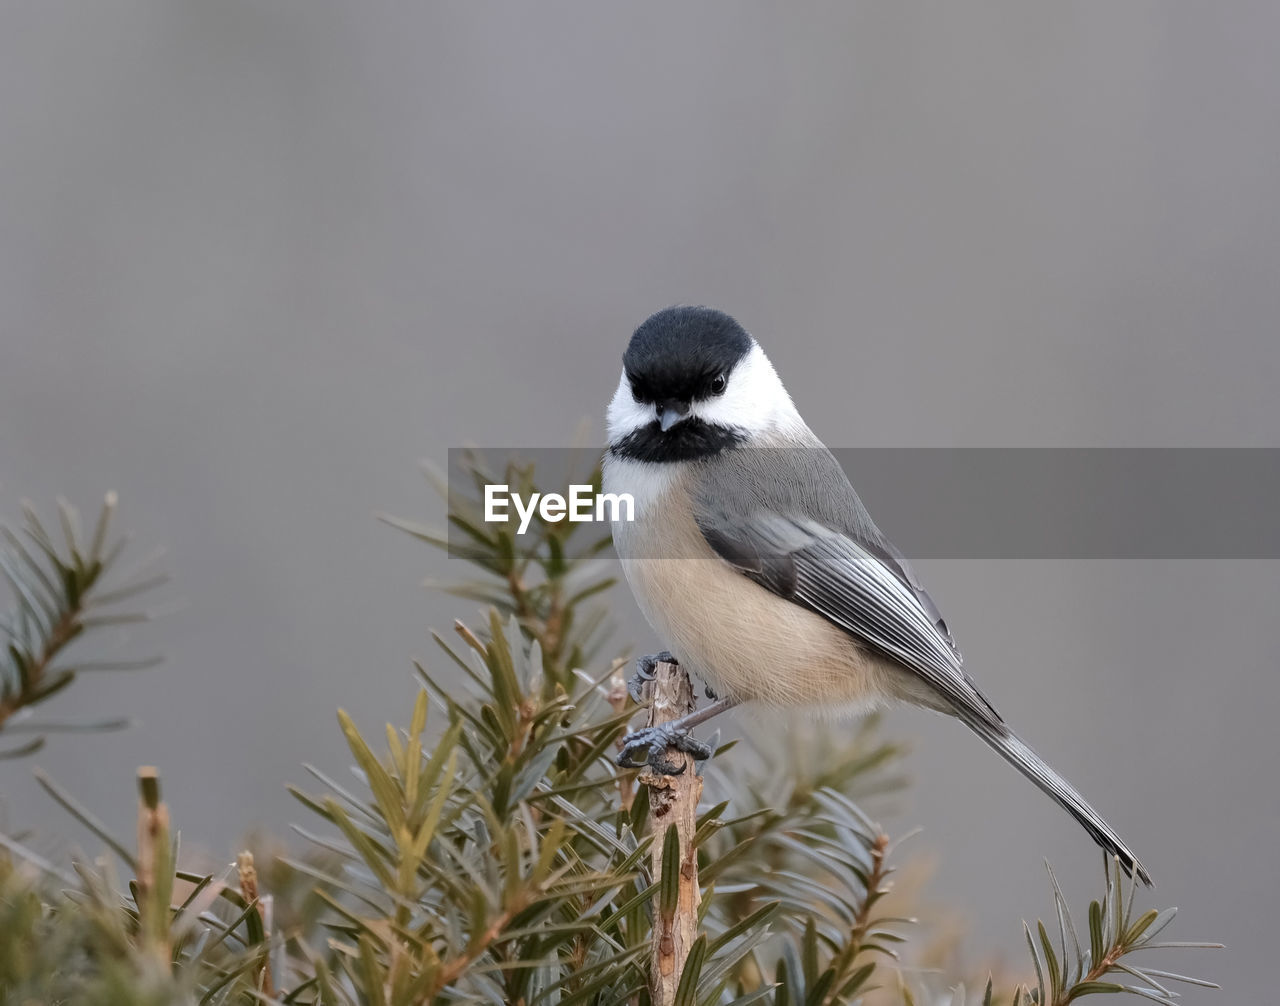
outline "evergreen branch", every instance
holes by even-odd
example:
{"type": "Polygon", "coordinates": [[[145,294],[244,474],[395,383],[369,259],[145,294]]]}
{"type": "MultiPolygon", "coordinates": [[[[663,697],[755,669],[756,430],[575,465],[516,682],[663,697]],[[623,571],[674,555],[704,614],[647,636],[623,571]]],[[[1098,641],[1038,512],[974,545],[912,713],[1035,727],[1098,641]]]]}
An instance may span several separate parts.
{"type": "MultiPolygon", "coordinates": [[[[35,547],[34,553],[17,533],[0,527],[0,570],[14,594],[14,607],[0,625],[8,643],[0,669],[0,729],[17,726],[14,715],[49,699],[72,683],[80,670],[130,670],[153,666],[154,661],[73,663],[58,667],[58,661],[77,638],[95,626],[145,620],[145,613],[115,610],[110,606],[162,583],[164,576],[132,577],[117,585],[105,584],[122,549],[123,540],[108,546],[107,534],[117,503],[116,493],[108,493],[88,545],[80,537],[78,516],[70,505],[59,500],[59,520],[65,535],[65,545],[58,546],[29,505],[24,505],[25,536],[35,547]]],[[[27,730],[112,730],[127,725],[127,719],[111,718],[89,723],[21,724],[27,730]]],[[[1,758],[36,749],[45,738],[40,737],[24,747],[0,753],[1,758]]]]}
{"type": "MultiPolygon", "coordinates": [[[[1035,990],[1023,985],[1015,992],[1014,1006],[1032,1002],[1065,1006],[1089,994],[1127,992],[1166,1006],[1174,1006],[1177,994],[1162,984],[1159,979],[1217,989],[1217,984],[1200,979],[1132,965],[1126,958],[1139,950],[1160,948],[1154,938],[1173,920],[1177,909],[1149,910],[1134,919],[1135,879],[1126,881],[1118,861],[1109,858],[1105,863],[1106,893],[1101,901],[1091,901],[1088,912],[1089,948],[1083,951],[1075,937],[1076,929],[1051,869],[1049,873],[1054,890],[1055,907],[1059,922],[1060,948],[1056,951],[1043,923],[1038,923],[1036,935],[1024,922],[1024,929],[1037,979],[1035,990]],[[1118,973],[1139,981],[1137,985],[1108,979],[1118,973]],[[1068,931],[1072,934],[1074,951],[1068,958],[1066,944],[1068,931]]],[[[1220,948],[1221,944],[1195,943],[1185,947],[1220,948]]]]}
{"type": "Polygon", "coordinates": [[[513,903],[493,918],[486,928],[467,949],[452,960],[440,967],[431,988],[430,994],[432,998],[451,986],[483,955],[488,952],[517,915],[526,907],[526,895],[516,898],[513,903]]]}
{"type": "MultiPolygon", "coordinates": [[[[487,606],[487,619],[439,642],[449,661],[444,671],[416,662],[421,688],[403,725],[388,727],[376,750],[344,713],[338,717],[359,781],[343,786],[312,768],[321,796],[290,790],[331,832],[294,828],[316,846],[304,859],[263,851],[235,886],[177,867],[178,855],[154,773],[142,773],[137,853],[108,833],[96,816],[47,779],[40,780],[59,803],[120,854],[138,878],[122,891],[107,860],[38,882],[7,855],[57,871],[21,844],[0,837],[0,998],[78,1001],[177,1001],[222,1004],[241,1001],[400,1006],[455,1003],[596,1006],[678,1003],[682,1006],[828,1006],[867,1001],[891,969],[909,924],[901,905],[886,909],[894,847],[856,802],[895,784],[896,747],[877,739],[874,719],[854,730],[778,732],[720,746],[705,775],[716,805],[698,811],[698,773],[648,778],[616,770],[611,757],[633,706],[615,662],[593,660],[607,612],[597,602],[611,580],[590,566],[591,548],[568,554],[560,528],[536,522],[521,540],[476,518],[476,491],[490,475],[477,463],[447,488],[455,553],[472,561],[483,579],[450,588],[487,606]]],[[[146,579],[105,591],[98,579],[120,551],[106,543],[106,513],[83,548],[74,513],[63,512],[64,549],[30,514],[27,539],[9,535],[4,572],[14,583],[15,611],[0,631],[45,683],[103,663],[62,665],[70,639],[44,652],[69,611],[77,632],[131,615],[108,607],[148,587],[146,579]]],[[[1133,963],[1135,951],[1177,946],[1158,939],[1174,912],[1135,914],[1132,888],[1108,868],[1106,896],[1090,907],[1088,926],[1075,926],[1052,873],[1057,931],[1027,926],[1037,983],[1014,991],[1015,1006],[1065,1006],[1092,992],[1128,991],[1169,1006],[1173,982],[1210,983],[1133,963]]],[[[532,471],[511,464],[504,480],[531,490],[532,471]]],[[[17,668],[6,668],[0,695],[23,694],[17,668]]],[[[437,547],[449,544],[441,534],[396,522],[437,547]]]]}
{"type": "MultiPolygon", "coordinates": [[[[447,584],[430,583],[456,595],[476,599],[496,608],[505,619],[512,616],[523,631],[539,643],[548,676],[547,686],[559,685],[570,692],[573,669],[586,665],[597,652],[607,609],[598,604],[588,609],[585,602],[596,599],[614,583],[614,577],[588,567],[584,561],[606,549],[610,540],[606,533],[578,550],[579,558],[570,557],[567,546],[578,524],[548,520],[536,511],[526,532],[519,536],[508,526],[484,522],[483,488],[486,483],[504,482],[523,495],[536,491],[532,466],[512,458],[500,475],[489,470],[481,453],[473,451],[464,459],[461,472],[452,481],[432,466],[424,465],[425,476],[446,504],[449,533],[380,513],[378,519],[454,556],[467,559],[482,573],[483,579],[447,584]]],[[[599,489],[600,469],[598,463],[583,480],[599,489]]]]}

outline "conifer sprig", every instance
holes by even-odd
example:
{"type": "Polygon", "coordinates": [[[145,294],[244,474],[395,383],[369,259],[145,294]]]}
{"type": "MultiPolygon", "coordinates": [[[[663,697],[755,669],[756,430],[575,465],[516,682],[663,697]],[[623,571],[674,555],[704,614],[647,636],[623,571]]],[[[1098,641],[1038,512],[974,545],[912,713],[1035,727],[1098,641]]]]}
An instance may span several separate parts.
{"type": "MultiPolygon", "coordinates": [[[[353,761],[352,779],[337,780],[309,768],[318,789],[291,788],[310,818],[296,828],[310,846],[303,854],[263,851],[233,867],[194,871],[184,860],[153,771],[141,775],[137,842],[118,839],[68,791],[41,776],[47,792],[121,859],[128,882],[106,858],[64,870],[21,841],[0,838],[0,1001],[417,1006],[464,1002],[534,1006],[652,1006],[648,971],[654,922],[680,893],[665,843],[660,877],[649,871],[656,836],[650,826],[650,788],[613,764],[616,743],[637,710],[617,681],[622,662],[599,659],[611,572],[586,551],[567,551],[558,525],[538,523],[521,543],[481,528],[468,536],[467,559],[482,573],[455,593],[486,604],[484,617],[436,639],[441,652],[416,665],[420,687],[403,722],[374,742],[343,712],[338,724],[353,761]]],[[[701,892],[693,938],[672,994],[680,1006],[966,1003],[963,986],[942,995],[902,963],[919,932],[888,896],[899,851],[858,802],[897,783],[897,747],[882,741],[873,721],[840,733],[817,730],[722,744],[709,764],[692,840],[701,892]]],[[[1171,1006],[1175,983],[1211,984],[1151,968],[1147,950],[1206,945],[1157,942],[1174,913],[1138,910],[1132,885],[1109,865],[1104,896],[1089,907],[1087,926],[1075,924],[1052,874],[1055,925],[1026,927],[1035,981],[1000,997],[989,982],[984,1004],[1064,1006],[1091,994],[1125,992],[1171,1006]]],[[[67,659],[55,629],[65,614],[82,632],[108,602],[129,599],[140,586],[104,591],[99,580],[115,553],[104,549],[105,520],[86,548],[74,531],[61,554],[38,528],[45,591],[20,600],[10,632],[27,667],[83,669],[67,659]]],[[[476,496],[454,488],[458,519],[470,524],[476,496]]],[[[15,669],[3,695],[30,695],[15,669]]],[[[41,581],[22,555],[19,582],[41,581]]],[[[413,533],[439,546],[446,538],[413,526],[413,533]]],[[[532,472],[516,466],[505,477],[533,480],[532,472]]]]}
{"type": "Polygon", "coordinates": [[[84,537],[76,509],[59,500],[58,514],[62,540],[45,527],[30,504],[23,504],[24,522],[21,533],[0,525],[0,571],[13,593],[13,608],[0,621],[0,732],[34,734],[33,739],[0,749],[0,759],[30,754],[42,747],[49,733],[59,731],[106,731],[124,728],[130,721],[122,716],[86,721],[27,720],[26,712],[68,688],[78,674],[102,670],[137,670],[156,666],[158,659],[111,661],[72,659],[66,652],[89,629],[146,621],[148,614],[127,604],[166,580],[163,574],[152,571],[154,556],[131,573],[115,578],[115,567],[128,538],[109,541],[110,524],[118,501],[115,493],[108,493],[90,537],[84,537]]]}

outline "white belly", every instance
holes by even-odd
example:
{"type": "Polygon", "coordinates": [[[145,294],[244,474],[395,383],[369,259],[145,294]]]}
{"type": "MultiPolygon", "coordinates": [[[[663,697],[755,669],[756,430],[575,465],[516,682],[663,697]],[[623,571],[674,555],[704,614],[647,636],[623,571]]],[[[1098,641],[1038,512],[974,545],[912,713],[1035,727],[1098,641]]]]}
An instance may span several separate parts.
{"type": "Polygon", "coordinates": [[[686,469],[679,465],[658,465],[608,458],[603,472],[606,492],[630,492],[636,500],[635,521],[613,523],[613,539],[626,577],[642,612],[663,643],[688,669],[706,680],[720,696],[787,706],[806,706],[833,712],[863,711],[891,697],[919,701],[917,693],[922,686],[912,675],[859,644],[853,637],[814,613],[781,598],[741,574],[711,551],[695,524],[685,484],[686,469]]]}

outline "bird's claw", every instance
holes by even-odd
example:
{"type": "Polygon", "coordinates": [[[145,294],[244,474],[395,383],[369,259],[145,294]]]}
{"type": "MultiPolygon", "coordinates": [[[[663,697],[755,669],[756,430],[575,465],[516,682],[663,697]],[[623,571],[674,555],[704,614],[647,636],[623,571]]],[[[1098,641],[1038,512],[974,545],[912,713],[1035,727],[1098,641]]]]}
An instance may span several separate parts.
{"type": "Polygon", "coordinates": [[[654,680],[656,666],[661,663],[666,663],[678,665],[678,662],[668,650],[656,654],[639,657],[636,662],[636,671],[627,682],[628,694],[639,704],[644,704],[648,699],[646,692],[646,686],[654,680]]]}
{"type": "Polygon", "coordinates": [[[666,753],[670,748],[688,755],[698,761],[705,761],[713,755],[712,747],[699,741],[686,729],[667,725],[659,725],[638,730],[625,737],[616,762],[622,768],[639,768],[647,765],[659,774],[668,775],[680,775],[687,769],[683,760],[668,758],[666,753]]]}

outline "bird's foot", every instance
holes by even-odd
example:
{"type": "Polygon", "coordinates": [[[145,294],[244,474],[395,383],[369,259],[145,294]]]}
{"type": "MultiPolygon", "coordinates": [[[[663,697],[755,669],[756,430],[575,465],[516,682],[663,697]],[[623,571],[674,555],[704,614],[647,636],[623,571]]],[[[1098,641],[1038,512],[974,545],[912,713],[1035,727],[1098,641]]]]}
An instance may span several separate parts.
{"type": "Polygon", "coordinates": [[[616,762],[622,768],[639,768],[647,765],[659,774],[668,775],[680,775],[686,770],[683,760],[668,758],[666,751],[672,749],[690,755],[697,761],[706,761],[713,753],[712,747],[695,739],[689,730],[674,724],[666,724],[642,729],[625,736],[616,762]]]}
{"type": "Polygon", "coordinates": [[[654,679],[656,666],[661,663],[668,663],[678,666],[678,662],[669,651],[663,651],[657,654],[643,656],[637,659],[635,672],[627,682],[628,692],[638,704],[644,704],[648,699],[646,688],[654,679]]]}

